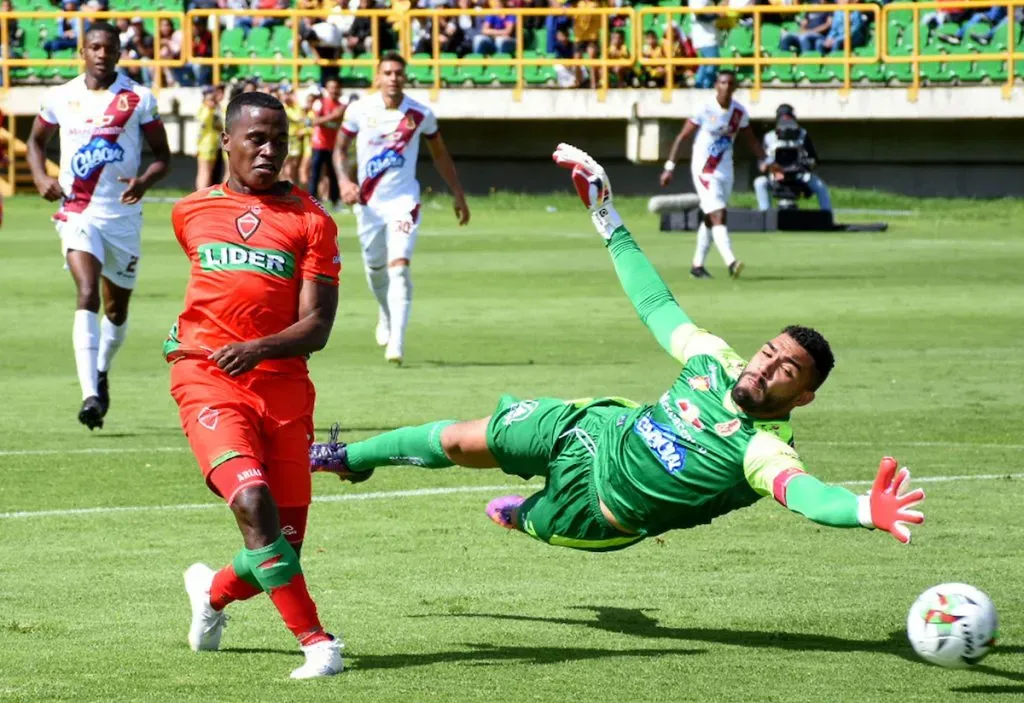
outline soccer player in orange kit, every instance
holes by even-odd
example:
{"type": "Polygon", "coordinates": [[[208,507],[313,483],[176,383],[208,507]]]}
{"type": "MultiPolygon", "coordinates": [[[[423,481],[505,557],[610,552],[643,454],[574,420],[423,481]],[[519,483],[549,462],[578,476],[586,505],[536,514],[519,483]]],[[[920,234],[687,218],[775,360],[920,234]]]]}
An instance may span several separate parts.
{"type": "Polygon", "coordinates": [[[203,564],[193,564],[185,573],[185,584],[193,612],[188,642],[194,651],[218,649],[225,621],[224,606],[266,592],[305,653],[305,663],[291,673],[291,678],[317,678],[342,672],[341,642],[323,629],[298,561],[312,494],[307,455],[313,435],[314,388],[308,376],[306,357],[326,346],[337,308],[340,265],[336,225],[319,204],[302,189],[277,179],[288,152],[288,120],[282,103],[266,93],[254,92],[239,94],[228,106],[221,146],[228,155],[229,175],[226,183],[201,190],[179,201],[171,215],[175,234],[192,265],[184,309],[163,348],[171,367],[171,393],[178,405],[182,426],[210,489],[228,502],[242,534],[245,546],[230,563],[216,572],[203,564]]]}

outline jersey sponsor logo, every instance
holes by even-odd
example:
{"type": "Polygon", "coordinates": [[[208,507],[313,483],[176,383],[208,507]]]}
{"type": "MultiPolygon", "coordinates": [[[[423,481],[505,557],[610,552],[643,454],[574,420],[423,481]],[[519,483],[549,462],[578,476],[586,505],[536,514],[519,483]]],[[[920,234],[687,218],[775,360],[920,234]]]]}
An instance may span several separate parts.
{"type": "Polygon", "coordinates": [[[705,425],[700,418],[700,409],[693,403],[687,399],[682,398],[677,400],[675,404],[680,417],[698,431],[704,431],[705,425]]]}
{"type": "Polygon", "coordinates": [[[286,525],[281,525],[280,530],[283,535],[287,537],[292,537],[298,534],[296,528],[291,525],[285,524],[286,525]]]}
{"type": "Polygon", "coordinates": [[[691,431],[694,427],[688,424],[680,417],[676,406],[673,402],[669,393],[665,393],[659,401],[659,405],[668,417],[678,435],[687,442],[701,455],[707,455],[707,449],[699,444],[691,431]]]}
{"type": "Polygon", "coordinates": [[[295,258],[291,253],[279,250],[254,248],[245,246],[219,242],[200,245],[197,250],[200,268],[205,271],[250,271],[287,279],[292,278],[295,272],[295,258]]]}
{"type": "Polygon", "coordinates": [[[248,240],[256,231],[259,227],[261,223],[260,219],[254,211],[248,211],[235,220],[236,229],[243,240],[248,240]]]}
{"type": "Polygon", "coordinates": [[[688,379],[688,384],[693,390],[705,392],[710,390],[711,384],[708,376],[697,376],[688,379]]]}
{"type": "Polygon", "coordinates": [[[509,408],[503,420],[504,427],[508,427],[512,424],[524,420],[532,414],[540,404],[535,400],[524,400],[513,403],[509,408]]]}
{"type": "Polygon", "coordinates": [[[118,144],[110,142],[100,136],[96,136],[80,148],[71,158],[71,170],[75,177],[82,180],[86,180],[96,172],[107,164],[123,161],[125,153],[124,149],[118,144]]]}
{"type": "Polygon", "coordinates": [[[685,467],[687,449],[678,443],[673,432],[657,423],[646,415],[639,418],[634,425],[634,432],[641,437],[654,455],[670,474],[676,474],[685,467]]]}
{"type": "Polygon", "coordinates": [[[219,419],[219,410],[206,406],[198,414],[197,419],[200,425],[211,431],[216,429],[219,419]]]}
{"type": "Polygon", "coordinates": [[[740,419],[737,418],[733,420],[717,423],[714,426],[715,433],[724,438],[728,437],[736,433],[740,428],[742,423],[740,419]]]}
{"type": "Polygon", "coordinates": [[[405,157],[394,149],[388,149],[383,152],[369,159],[365,168],[365,175],[366,179],[373,179],[378,177],[392,167],[401,168],[405,165],[405,157]]]}
{"type": "Polygon", "coordinates": [[[730,148],[732,144],[732,138],[728,135],[724,135],[716,138],[710,145],[708,149],[708,156],[714,158],[721,158],[730,148]]]}

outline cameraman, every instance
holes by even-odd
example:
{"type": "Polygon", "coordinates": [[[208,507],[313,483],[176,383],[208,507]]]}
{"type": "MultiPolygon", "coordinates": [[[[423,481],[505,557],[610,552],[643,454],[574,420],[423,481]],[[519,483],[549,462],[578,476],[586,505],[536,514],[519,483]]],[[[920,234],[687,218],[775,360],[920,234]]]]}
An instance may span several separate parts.
{"type": "Polygon", "coordinates": [[[753,184],[760,210],[765,211],[771,207],[771,193],[780,200],[781,207],[795,207],[795,201],[802,194],[814,194],[817,198],[820,211],[831,211],[832,207],[829,192],[824,182],[812,172],[817,164],[817,154],[810,136],[797,122],[794,108],[786,103],[777,108],[775,129],[767,133],[762,140],[768,164],[775,164],[780,168],[775,173],[758,176],[753,184]]]}

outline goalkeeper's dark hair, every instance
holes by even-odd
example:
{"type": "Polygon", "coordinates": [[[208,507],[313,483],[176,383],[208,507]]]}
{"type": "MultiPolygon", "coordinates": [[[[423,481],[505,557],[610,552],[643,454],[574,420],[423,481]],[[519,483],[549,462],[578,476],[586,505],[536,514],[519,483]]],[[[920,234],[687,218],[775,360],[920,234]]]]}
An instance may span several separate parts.
{"type": "Polygon", "coordinates": [[[84,36],[90,35],[94,33],[106,34],[108,39],[113,39],[113,41],[120,43],[120,33],[114,26],[107,22],[103,21],[97,21],[90,24],[84,36]]]}
{"type": "Polygon", "coordinates": [[[816,390],[824,383],[835,364],[834,356],[828,341],[815,329],[798,325],[789,325],[783,329],[782,333],[786,334],[796,341],[811,357],[814,363],[815,371],[815,381],[811,390],[816,390]]]}
{"type": "Polygon", "coordinates": [[[277,98],[267,93],[255,91],[241,93],[232,98],[228,105],[225,116],[225,131],[230,132],[234,123],[244,108],[249,107],[261,108],[284,112],[285,108],[277,98]]]}

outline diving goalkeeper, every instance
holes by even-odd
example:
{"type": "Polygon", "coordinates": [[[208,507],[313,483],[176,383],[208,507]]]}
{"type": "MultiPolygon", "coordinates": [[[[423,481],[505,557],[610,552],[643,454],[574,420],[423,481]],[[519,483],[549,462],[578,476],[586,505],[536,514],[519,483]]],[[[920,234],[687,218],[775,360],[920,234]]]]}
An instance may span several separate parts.
{"type": "Polygon", "coordinates": [[[617,398],[569,401],[547,398],[523,400],[502,396],[492,417],[468,422],[443,421],[399,429],[348,445],[336,441],[336,430],[330,441],[311,447],[311,468],[354,481],[366,480],[375,467],[389,465],[492,468],[523,477],[545,476],[545,488],[529,497],[507,496],[493,499],[486,512],[498,525],[526,533],[548,544],[592,551],[618,550],[669,530],[691,528],[770,496],[787,508],[825,526],[875,528],[887,531],[902,543],[910,542],[909,524],[923,523],[923,513],[911,509],[925,498],[922,489],[900,494],[910,475],[890,457],[883,458],[871,491],[859,497],[843,487],[825,484],[807,473],[793,446],[791,410],[809,404],[835,364],[828,342],[816,331],[802,326],[788,326],[746,362],[721,339],[698,328],[685,314],[623,224],[612,204],[611,189],[603,168],[581,150],[562,143],[553,154],[557,164],[572,169],[572,180],[608,249],[621,284],[642,319],[662,347],[681,363],[681,373],[656,403],[641,405],[617,398]]]}

